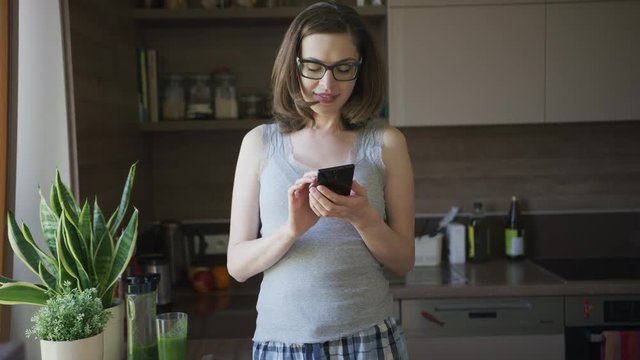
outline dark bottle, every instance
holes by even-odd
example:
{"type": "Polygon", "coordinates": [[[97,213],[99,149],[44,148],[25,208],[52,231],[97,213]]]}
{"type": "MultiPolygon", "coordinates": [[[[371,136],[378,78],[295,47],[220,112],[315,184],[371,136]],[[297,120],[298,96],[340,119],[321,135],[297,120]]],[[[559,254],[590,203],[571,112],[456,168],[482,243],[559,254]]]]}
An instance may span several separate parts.
{"type": "Polygon", "coordinates": [[[487,224],[484,213],[482,202],[477,202],[473,204],[474,210],[468,228],[468,260],[475,262],[482,262],[488,260],[490,253],[490,230],[487,224]]]}
{"type": "Polygon", "coordinates": [[[505,254],[507,258],[514,260],[524,258],[524,233],[521,222],[518,202],[516,196],[512,196],[510,209],[505,228],[505,254]]]}

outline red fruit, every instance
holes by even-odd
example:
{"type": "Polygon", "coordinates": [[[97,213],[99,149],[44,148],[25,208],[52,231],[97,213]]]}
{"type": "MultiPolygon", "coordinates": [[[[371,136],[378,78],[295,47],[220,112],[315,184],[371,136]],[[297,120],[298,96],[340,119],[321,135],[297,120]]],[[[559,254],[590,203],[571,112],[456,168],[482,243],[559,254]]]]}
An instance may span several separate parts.
{"type": "Polygon", "coordinates": [[[193,286],[195,290],[201,293],[206,293],[212,291],[215,287],[215,280],[213,276],[210,271],[197,271],[192,275],[191,279],[193,286]]]}

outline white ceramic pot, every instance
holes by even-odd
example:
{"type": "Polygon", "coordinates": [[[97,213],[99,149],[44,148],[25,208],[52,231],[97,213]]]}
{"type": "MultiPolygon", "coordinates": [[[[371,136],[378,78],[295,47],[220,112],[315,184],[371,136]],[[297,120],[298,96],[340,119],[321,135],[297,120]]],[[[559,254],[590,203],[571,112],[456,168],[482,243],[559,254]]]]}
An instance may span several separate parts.
{"type": "Polygon", "coordinates": [[[101,333],[92,337],[73,341],[52,341],[40,340],[41,354],[42,360],[103,360],[103,353],[95,349],[102,349],[104,345],[103,344],[104,333],[101,333]]]}
{"type": "Polygon", "coordinates": [[[122,360],[124,357],[124,327],[125,309],[124,302],[118,299],[116,305],[106,309],[112,315],[107,324],[104,333],[104,360],[122,360]]]}

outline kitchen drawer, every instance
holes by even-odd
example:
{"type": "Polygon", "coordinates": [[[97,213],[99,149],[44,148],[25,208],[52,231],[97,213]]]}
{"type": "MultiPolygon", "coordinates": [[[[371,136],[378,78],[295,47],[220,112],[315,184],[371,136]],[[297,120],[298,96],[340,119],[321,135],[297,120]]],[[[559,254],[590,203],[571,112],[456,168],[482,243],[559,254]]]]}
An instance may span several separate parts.
{"type": "Polygon", "coordinates": [[[509,297],[507,298],[457,299],[407,300],[401,302],[401,312],[403,328],[408,336],[446,337],[455,336],[477,336],[562,334],[564,330],[564,297],[531,297],[523,298],[509,297]]]}

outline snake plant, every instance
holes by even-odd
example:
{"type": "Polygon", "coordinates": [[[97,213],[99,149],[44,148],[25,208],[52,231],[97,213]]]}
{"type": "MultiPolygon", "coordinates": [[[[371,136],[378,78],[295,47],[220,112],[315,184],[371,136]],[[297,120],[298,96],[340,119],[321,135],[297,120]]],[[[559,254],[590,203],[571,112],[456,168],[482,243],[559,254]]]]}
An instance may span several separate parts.
{"type": "Polygon", "coordinates": [[[39,277],[42,283],[38,284],[16,281],[0,275],[0,304],[28,304],[44,306],[49,297],[62,294],[64,290],[63,284],[67,281],[71,282],[73,288],[81,290],[96,288],[104,309],[113,306],[114,289],[132,257],[136,244],[138,221],[138,210],[134,209],[124,230],[121,229],[128,207],[137,164],[133,164],[130,169],[118,207],[107,222],[95,198],[92,210],[87,201],[80,207],[66,185],[62,182],[58,170],[50,191],[49,205],[40,190],[40,223],[45,243],[49,251],[45,251],[37,245],[27,225],[23,223],[20,228],[11,210],[7,215],[8,237],[14,253],[23,261],[25,265],[39,277]]]}

